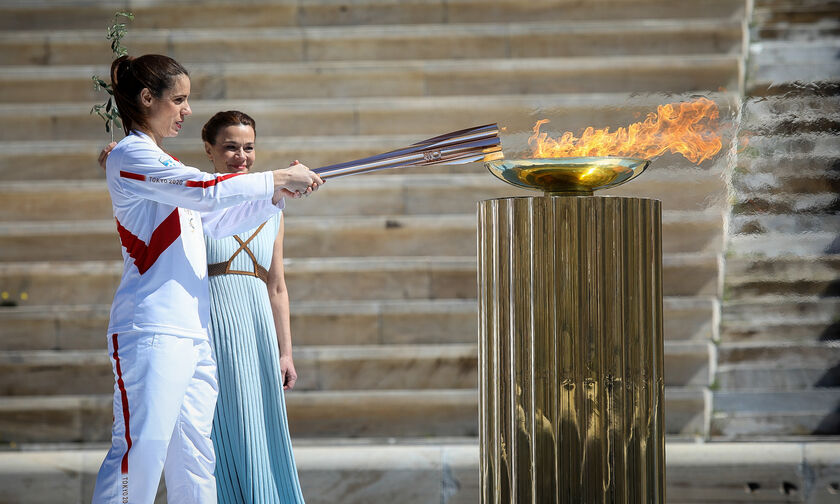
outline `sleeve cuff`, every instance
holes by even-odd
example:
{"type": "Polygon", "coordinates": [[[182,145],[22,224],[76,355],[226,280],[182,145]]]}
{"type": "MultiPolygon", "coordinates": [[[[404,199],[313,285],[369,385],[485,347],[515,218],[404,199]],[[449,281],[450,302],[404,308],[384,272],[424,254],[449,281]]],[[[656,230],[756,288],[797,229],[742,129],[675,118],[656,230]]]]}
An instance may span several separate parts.
{"type": "Polygon", "coordinates": [[[270,170],[262,173],[264,177],[265,183],[265,191],[266,196],[265,197],[269,199],[273,198],[274,190],[274,183],[273,174],[270,170]]]}

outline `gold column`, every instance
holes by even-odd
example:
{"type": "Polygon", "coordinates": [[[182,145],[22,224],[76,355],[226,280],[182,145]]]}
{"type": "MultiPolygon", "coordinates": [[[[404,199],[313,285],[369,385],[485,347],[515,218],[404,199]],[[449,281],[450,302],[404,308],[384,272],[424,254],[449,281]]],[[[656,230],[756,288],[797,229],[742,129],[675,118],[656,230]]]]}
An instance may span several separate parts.
{"type": "Polygon", "coordinates": [[[545,196],[486,200],[479,203],[478,220],[481,503],[585,504],[596,503],[664,503],[663,357],[661,267],[661,202],[642,198],[545,196]]]}

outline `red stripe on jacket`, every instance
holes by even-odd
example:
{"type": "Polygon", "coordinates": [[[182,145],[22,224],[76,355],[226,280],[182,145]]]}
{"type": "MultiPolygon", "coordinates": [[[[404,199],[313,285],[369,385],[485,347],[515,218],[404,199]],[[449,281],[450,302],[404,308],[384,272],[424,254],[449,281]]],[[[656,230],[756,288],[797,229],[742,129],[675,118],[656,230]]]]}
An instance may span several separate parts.
{"type": "Polygon", "coordinates": [[[217,184],[230,178],[244,174],[242,173],[235,173],[233,174],[228,174],[217,177],[211,180],[201,181],[186,181],[185,186],[188,187],[198,187],[207,188],[217,184]]]}
{"type": "Polygon", "coordinates": [[[141,275],[147,271],[156,261],[159,257],[181,234],[180,220],[178,208],[175,208],[171,214],[153,231],[148,245],[121,225],[117,218],[117,228],[122,244],[133,259],[138,270],[141,275]]]}
{"type": "Polygon", "coordinates": [[[112,341],[114,350],[113,355],[115,362],[115,367],[117,375],[117,382],[121,397],[122,406],[125,429],[125,437],[127,444],[127,448],[121,463],[121,474],[128,474],[128,457],[132,444],[130,433],[129,419],[130,417],[127,395],[124,382],[122,377],[122,373],[120,361],[118,353],[118,336],[116,333],[112,335],[112,341]]]}
{"type": "Polygon", "coordinates": [[[145,181],[146,180],[146,176],[129,172],[124,171],[120,171],[120,177],[132,179],[141,181],[145,181]]]}

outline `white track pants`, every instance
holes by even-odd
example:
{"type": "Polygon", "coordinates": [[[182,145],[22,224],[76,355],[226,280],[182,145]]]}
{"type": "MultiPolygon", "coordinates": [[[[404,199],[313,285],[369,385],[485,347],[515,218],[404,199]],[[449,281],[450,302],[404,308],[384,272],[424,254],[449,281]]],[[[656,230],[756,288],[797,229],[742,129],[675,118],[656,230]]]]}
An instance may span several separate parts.
{"type": "Polygon", "coordinates": [[[153,504],[162,469],[165,474],[168,502],[180,504],[216,503],[216,488],[214,476],[215,456],[210,436],[218,389],[215,360],[209,340],[143,332],[132,332],[110,335],[108,345],[115,377],[114,398],[114,418],[111,447],[99,471],[92,504],[153,504]]]}

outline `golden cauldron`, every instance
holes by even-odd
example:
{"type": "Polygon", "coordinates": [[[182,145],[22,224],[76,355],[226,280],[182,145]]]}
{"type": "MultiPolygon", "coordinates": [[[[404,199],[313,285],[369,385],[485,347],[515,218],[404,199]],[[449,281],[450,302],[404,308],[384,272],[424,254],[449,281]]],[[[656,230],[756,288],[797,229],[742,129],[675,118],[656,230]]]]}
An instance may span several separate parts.
{"type": "Polygon", "coordinates": [[[502,180],[515,186],[530,189],[542,190],[548,195],[592,195],[594,190],[614,187],[629,181],[641,174],[650,164],[650,160],[622,157],[570,157],[566,158],[543,158],[487,161],[485,165],[492,174],[502,180]]]}

